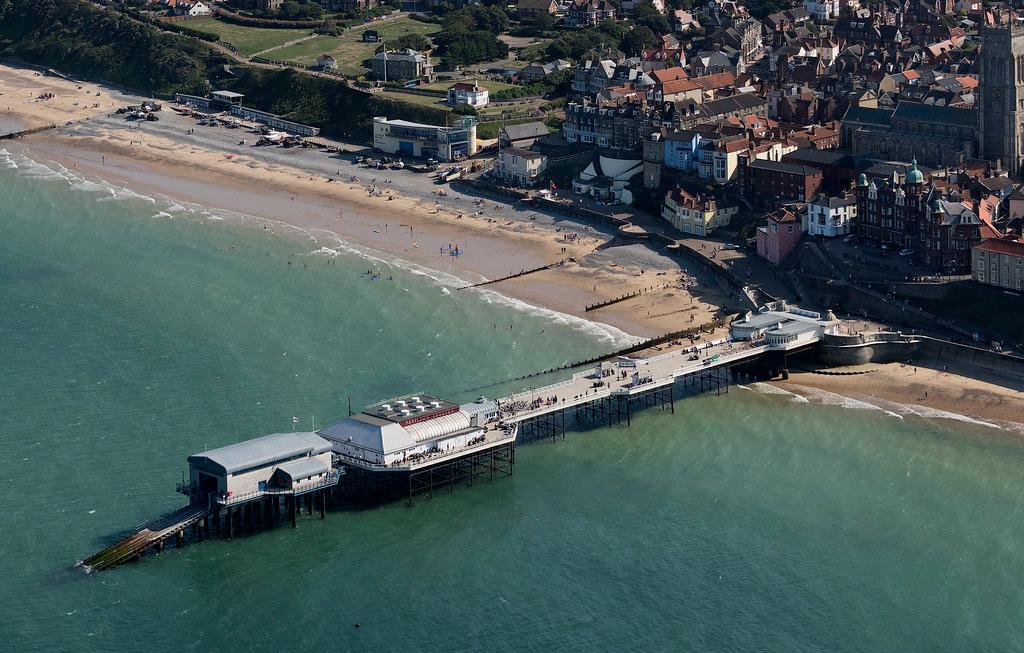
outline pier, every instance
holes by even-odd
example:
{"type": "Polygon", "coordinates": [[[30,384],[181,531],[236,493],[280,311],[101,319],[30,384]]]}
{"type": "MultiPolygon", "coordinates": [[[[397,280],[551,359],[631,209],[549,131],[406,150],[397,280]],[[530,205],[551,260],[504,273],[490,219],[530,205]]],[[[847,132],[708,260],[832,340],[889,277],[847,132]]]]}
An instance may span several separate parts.
{"type": "Polygon", "coordinates": [[[148,550],[163,551],[165,542],[173,538],[177,547],[184,546],[190,528],[197,543],[214,536],[229,538],[288,523],[294,528],[302,511],[325,518],[328,505],[404,500],[410,507],[417,499],[513,474],[516,443],[562,438],[572,427],[630,425],[634,411],[656,406],[674,413],[677,386],[697,392],[727,393],[732,373],[758,369],[765,376],[787,375],[787,356],[815,347],[825,336],[838,333],[840,323],[831,312],[824,316],[777,302],[733,321],[729,337],[676,349],[646,359],[622,355],[606,359],[564,381],[532,388],[493,401],[483,397],[461,405],[423,394],[406,395],[375,404],[315,432],[271,434],[188,456],[189,472],[176,489],[190,500],[187,506],[143,528],[81,562],[88,569],[98,571],[140,558],[148,550]]]}

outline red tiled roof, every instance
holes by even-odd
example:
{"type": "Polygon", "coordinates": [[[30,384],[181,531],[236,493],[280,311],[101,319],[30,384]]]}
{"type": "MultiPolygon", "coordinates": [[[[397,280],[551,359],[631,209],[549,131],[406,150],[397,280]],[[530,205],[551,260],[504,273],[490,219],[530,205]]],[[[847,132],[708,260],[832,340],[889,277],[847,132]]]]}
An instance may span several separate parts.
{"type": "Polygon", "coordinates": [[[685,79],[677,79],[666,82],[662,84],[662,94],[667,95],[695,90],[701,88],[701,86],[693,80],[685,79]]]}
{"type": "Polygon", "coordinates": [[[697,82],[704,90],[710,90],[717,89],[733,85],[735,82],[735,76],[732,72],[726,71],[724,72],[693,78],[693,81],[697,82]]]}
{"type": "Polygon", "coordinates": [[[681,67],[677,66],[654,71],[650,74],[657,82],[662,83],[682,79],[688,79],[689,77],[688,73],[681,67]]]}
{"type": "Polygon", "coordinates": [[[1024,243],[1000,238],[989,238],[976,245],[975,249],[997,253],[1024,257],[1024,243]]]}
{"type": "Polygon", "coordinates": [[[771,222],[782,223],[797,221],[797,214],[783,207],[773,212],[766,214],[766,218],[771,222]]]}

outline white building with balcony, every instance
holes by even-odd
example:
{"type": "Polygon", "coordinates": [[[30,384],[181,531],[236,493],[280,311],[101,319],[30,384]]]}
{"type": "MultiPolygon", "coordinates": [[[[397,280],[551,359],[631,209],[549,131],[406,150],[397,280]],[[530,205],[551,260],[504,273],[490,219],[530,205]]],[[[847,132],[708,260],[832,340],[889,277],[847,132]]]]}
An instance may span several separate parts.
{"type": "Polygon", "coordinates": [[[834,237],[849,234],[851,230],[851,224],[857,215],[857,205],[854,197],[827,197],[821,196],[807,204],[806,214],[805,231],[812,236],[834,237]]]}
{"type": "Polygon", "coordinates": [[[488,105],[489,99],[489,94],[487,89],[479,85],[475,82],[471,84],[469,83],[459,82],[449,87],[447,91],[447,102],[453,106],[466,105],[476,108],[482,108],[488,105]]]}

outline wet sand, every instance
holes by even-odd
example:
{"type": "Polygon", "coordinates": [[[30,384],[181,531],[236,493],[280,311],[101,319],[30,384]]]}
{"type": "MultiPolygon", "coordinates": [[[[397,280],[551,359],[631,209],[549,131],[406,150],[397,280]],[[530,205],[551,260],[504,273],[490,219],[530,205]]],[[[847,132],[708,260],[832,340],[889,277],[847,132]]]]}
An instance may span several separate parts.
{"type": "Polygon", "coordinates": [[[970,417],[979,420],[1024,425],[1024,379],[966,363],[925,360],[912,364],[872,364],[835,370],[862,371],[867,373],[854,375],[827,375],[808,372],[792,372],[788,381],[777,381],[772,384],[801,395],[809,395],[808,390],[820,390],[870,402],[884,407],[889,404],[908,407],[910,411],[926,417],[940,417],[937,411],[970,417]]]}

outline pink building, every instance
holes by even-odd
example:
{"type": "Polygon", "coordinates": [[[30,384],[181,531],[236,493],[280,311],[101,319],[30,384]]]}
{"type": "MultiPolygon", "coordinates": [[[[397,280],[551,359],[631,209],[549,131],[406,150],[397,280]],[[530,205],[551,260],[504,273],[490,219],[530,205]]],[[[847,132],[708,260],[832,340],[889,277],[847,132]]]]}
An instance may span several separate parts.
{"type": "Polygon", "coordinates": [[[757,251],[759,256],[766,260],[774,266],[779,266],[792,251],[800,239],[802,232],[801,220],[795,212],[783,207],[773,212],[766,214],[766,225],[758,227],[756,235],[757,251]]]}

